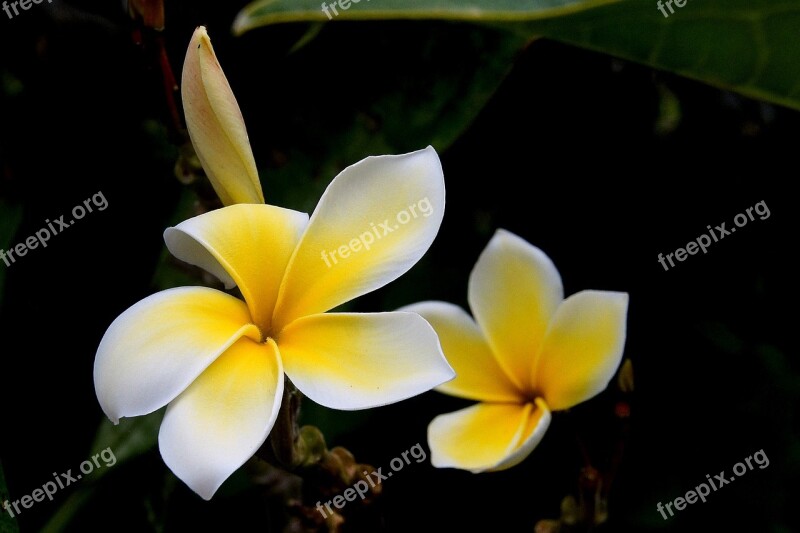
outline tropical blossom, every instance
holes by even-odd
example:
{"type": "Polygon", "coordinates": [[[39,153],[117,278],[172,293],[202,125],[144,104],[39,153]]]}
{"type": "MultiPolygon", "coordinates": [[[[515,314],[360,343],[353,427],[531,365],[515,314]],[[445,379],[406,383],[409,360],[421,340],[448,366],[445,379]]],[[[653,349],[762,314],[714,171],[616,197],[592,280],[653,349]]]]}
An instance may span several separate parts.
{"type": "Polygon", "coordinates": [[[265,203],[256,165],[242,115],[236,99],[217,58],[205,27],[200,26],[195,30],[186,53],[182,75],[181,91],[188,132],[198,157],[211,183],[224,205],[240,203],[265,203]]]}
{"type": "Polygon", "coordinates": [[[521,462],[541,440],[551,420],[551,412],[571,408],[604,390],[620,362],[625,342],[628,294],[619,292],[583,291],[564,299],[562,281],[552,261],[539,249],[508,231],[498,230],[479,258],[469,278],[468,300],[474,319],[458,306],[438,301],[421,302],[401,309],[418,313],[430,322],[438,334],[446,357],[458,374],[455,379],[436,388],[439,392],[480,402],[461,410],[436,417],[428,427],[428,436],[432,463],[438,467],[453,467],[478,472],[506,469],[521,462]]]}
{"type": "Polygon", "coordinates": [[[433,147],[400,156],[369,157],[341,172],[329,185],[312,215],[261,203],[260,185],[241,116],[220,70],[208,67],[217,63],[204,29],[200,28],[190,44],[185,71],[201,75],[203,88],[184,88],[190,133],[204,167],[228,206],[185,221],[165,231],[166,246],[173,255],[218,277],[228,290],[237,288],[242,298],[212,288],[182,287],[159,292],[133,305],[113,322],[99,344],[94,367],[95,388],[101,407],[115,424],[123,417],[141,416],[167,406],[159,435],[159,447],[166,466],[203,498],[210,499],[220,485],[264,444],[279,413],[286,375],[310,400],[335,409],[363,409],[397,402],[428,390],[454,377],[432,327],[417,314],[405,312],[373,313],[325,313],[335,307],[385,285],[411,268],[429,248],[441,223],[446,201],[442,169],[433,147]],[[426,215],[395,225],[396,216],[425,199],[426,215]],[[336,263],[323,261],[325,251],[339,251],[336,263]]]}

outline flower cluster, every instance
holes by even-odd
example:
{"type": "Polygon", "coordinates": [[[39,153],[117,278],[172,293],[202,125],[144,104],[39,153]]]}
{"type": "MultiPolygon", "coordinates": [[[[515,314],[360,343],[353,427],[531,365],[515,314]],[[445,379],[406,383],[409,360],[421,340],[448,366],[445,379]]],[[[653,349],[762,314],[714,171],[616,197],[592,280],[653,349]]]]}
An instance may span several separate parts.
{"type": "Polygon", "coordinates": [[[327,311],[383,286],[405,273],[425,254],[437,234],[445,211],[445,188],[441,163],[433,147],[399,156],[369,157],[343,170],[328,186],[312,215],[266,204],[241,112],[204,28],[197,29],[188,47],[182,78],[182,94],[188,131],[201,164],[225,207],[184,221],[163,234],[171,254],[216,276],[227,289],[238,288],[241,298],[207,287],[180,287],[157,293],[133,305],[111,324],[99,345],[93,375],[100,406],[111,420],[148,414],[167,405],[158,443],[164,461],[174,473],[203,498],[210,499],[222,483],[261,447],[276,424],[286,379],[311,400],[334,409],[363,409],[397,402],[432,389],[480,402],[470,408],[435,418],[428,429],[433,465],[479,471],[503,469],[522,461],[540,441],[555,410],[566,409],[602,391],[617,368],[624,348],[627,294],[587,290],[564,299],[560,276],[547,255],[509,232],[499,230],[477,262],[469,281],[469,301],[475,320],[458,307],[442,302],[424,302],[392,312],[356,314],[327,311]],[[364,252],[349,255],[345,268],[330,268],[319,256],[321,250],[334,250],[377,221],[386,221],[424,198],[429,211],[389,239],[374,240],[364,252]]]}

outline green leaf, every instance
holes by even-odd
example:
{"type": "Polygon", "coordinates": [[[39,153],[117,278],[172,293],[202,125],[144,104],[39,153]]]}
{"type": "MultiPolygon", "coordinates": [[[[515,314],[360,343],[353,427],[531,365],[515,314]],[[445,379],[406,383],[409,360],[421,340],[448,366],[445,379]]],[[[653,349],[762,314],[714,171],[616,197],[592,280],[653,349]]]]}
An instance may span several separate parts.
{"type": "MultiPolygon", "coordinates": [[[[346,10],[340,10],[336,20],[392,19],[415,18],[467,20],[504,27],[522,37],[542,36],[620,57],[672,72],[753,97],[800,109],[800,47],[797,43],[797,29],[800,25],[800,3],[784,0],[690,0],[682,9],[672,4],[674,13],[665,18],[653,0],[627,0],[608,3],[571,1],[475,0],[464,3],[453,0],[424,0],[407,7],[405,0],[362,1],[346,10]]],[[[321,11],[318,0],[259,0],[244,8],[236,20],[234,30],[239,33],[267,24],[328,19],[321,11]]]]}
{"type": "Polygon", "coordinates": [[[9,494],[6,485],[2,465],[0,462],[0,533],[18,533],[19,531],[16,520],[3,508],[3,504],[8,500],[9,494]]]}
{"type": "MultiPolygon", "coordinates": [[[[106,418],[102,421],[91,449],[93,454],[110,447],[117,461],[114,466],[118,466],[148,451],[157,445],[158,433],[164,413],[163,409],[151,414],[128,419],[122,419],[119,424],[115,425],[106,418]]],[[[94,482],[102,475],[109,471],[111,467],[97,470],[93,477],[94,482]]]]}
{"type": "Polygon", "coordinates": [[[499,20],[507,21],[535,19],[563,15],[579,10],[610,3],[618,0],[474,0],[469,1],[451,0],[427,0],[423,1],[395,0],[357,0],[343,0],[346,4],[338,4],[335,0],[323,3],[328,7],[328,15],[322,8],[322,0],[258,0],[248,5],[238,14],[234,24],[234,33],[240,35],[256,27],[285,22],[342,20],[409,19],[438,19],[472,21],[499,20]],[[348,9],[341,9],[340,5],[349,5],[348,9]]]}
{"type": "Polygon", "coordinates": [[[657,9],[655,1],[632,0],[569,16],[535,23],[513,24],[508,27],[522,35],[537,34],[662,69],[752,97],[800,109],[800,49],[797,38],[797,30],[800,25],[800,3],[783,0],[691,0],[682,8],[675,8],[675,13],[665,18],[657,9]]]}
{"type": "Polygon", "coordinates": [[[42,529],[42,533],[58,533],[65,530],[81,508],[89,502],[98,488],[98,483],[109,470],[118,468],[124,463],[145,453],[156,446],[160,424],[163,417],[164,409],[150,414],[130,419],[124,419],[116,426],[107,419],[102,421],[90,451],[92,455],[110,447],[117,462],[97,470],[81,484],[80,488],[71,494],[42,529]]]}

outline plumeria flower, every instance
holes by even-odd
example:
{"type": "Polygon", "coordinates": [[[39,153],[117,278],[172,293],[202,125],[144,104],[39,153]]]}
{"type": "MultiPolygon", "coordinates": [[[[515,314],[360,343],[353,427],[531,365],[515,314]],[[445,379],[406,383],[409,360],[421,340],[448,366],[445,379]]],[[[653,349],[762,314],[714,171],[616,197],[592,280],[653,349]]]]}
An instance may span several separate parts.
{"type": "Polygon", "coordinates": [[[204,30],[200,29],[191,42],[186,62],[197,61],[209,94],[195,93],[187,107],[196,111],[186,116],[205,169],[233,205],[189,219],[164,232],[165,243],[172,254],[217,276],[228,290],[237,287],[243,299],[207,287],[182,287],[159,292],[133,305],[113,322],[99,344],[94,370],[95,389],[102,409],[115,424],[120,418],[144,415],[167,406],[159,435],[159,448],[167,467],[203,498],[210,499],[222,483],[261,447],[270,433],[280,409],[285,374],[300,391],[315,402],[331,408],[347,410],[381,406],[417,395],[453,378],[454,373],[444,357],[434,329],[417,314],[405,312],[373,313],[325,313],[330,309],[387,284],[411,268],[429,248],[441,224],[445,202],[443,175],[437,153],[431,148],[400,156],[370,157],[342,171],[327,188],[312,215],[260,203],[258,177],[246,163],[250,149],[242,123],[231,110],[236,106],[210,77],[222,77],[204,30]],[[421,205],[426,215],[409,218],[421,205]]]}
{"type": "Polygon", "coordinates": [[[594,396],[606,388],[621,360],[625,340],[628,294],[619,292],[583,291],[564,299],[562,281],[552,261],[540,250],[508,231],[498,230],[482,253],[469,278],[468,299],[475,320],[459,307],[445,302],[422,302],[401,309],[418,313],[430,322],[438,334],[446,357],[458,374],[455,379],[436,388],[439,392],[480,402],[461,410],[436,417],[429,426],[428,435],[432,465],[439,467],[452,467],[478,472],[507,469],[521,462],[541,440],[551,420],[551,412],[570,408],[594,396]]]}

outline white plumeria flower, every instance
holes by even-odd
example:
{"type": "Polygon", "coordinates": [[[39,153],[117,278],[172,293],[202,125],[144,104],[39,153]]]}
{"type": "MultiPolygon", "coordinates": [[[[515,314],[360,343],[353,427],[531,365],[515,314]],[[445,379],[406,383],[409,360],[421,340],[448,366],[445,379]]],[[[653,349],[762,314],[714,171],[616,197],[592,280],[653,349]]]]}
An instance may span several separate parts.
{"type": "Polygon", "coordinates": [[[140,416],[168,406],[160,429],[159,446],[166,465],[202,498],[210,499],[221,484],[262,446],[271,431],[281,406],[285,374],[307,397],[327,407],[346,410],[370,408],[400,401],[428,390],[454,377],[433,328],[417,314],[404,312],[362,314],[325,312],[390,282],[409,270],[428,249],[440,228],[445,206],[445,191],[441,164],[434,148],[397,156],[370,157],[342,171],[329,185],[310,219],[307,214],[264,204],[243,121],[203,28],[198,28],[190,45],[183,79],[187,121],[194,145],[214,186],[227,207],[198,216],[165,231],[166,247],[177,257],[217,276],[229,290],[237,286],[245,301],[209,287],[181,287],[157,293],[132,306],[112,323],[98,347],[94,370],[95,389],[102,409],[115,424],[123,417],[140,416]],[[424,208],[423,216],[409,217],[414,207],[424,208]],[[339,252],[335,263],[325,256],[330,250],[339,252]]]}
{"type": "Polygon", "coordinates": [[[562,282],[556,267],[545,253],[510,232],[499,229],[479,258],[469,278],[468,299],[475,320],[458,306],[443,302],[423,302],[400,309],[418,313],[430,322],[439,336],[445,355],[458,374],[455,379],[436,388],[439,392],[480,402],[462,410],[436,417],[429,426],[428,435],[432,465],[439,467],[452,467],[478,472],[500,470],[512,467],[526,458],[542,439],[551,420],[551,411],[567,409],[591,398],[605,389],[620,363],[625,343],[628,294],[619,292],[583,291],[564,299],[562,282]]]}

